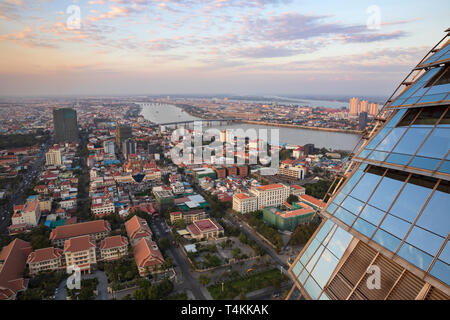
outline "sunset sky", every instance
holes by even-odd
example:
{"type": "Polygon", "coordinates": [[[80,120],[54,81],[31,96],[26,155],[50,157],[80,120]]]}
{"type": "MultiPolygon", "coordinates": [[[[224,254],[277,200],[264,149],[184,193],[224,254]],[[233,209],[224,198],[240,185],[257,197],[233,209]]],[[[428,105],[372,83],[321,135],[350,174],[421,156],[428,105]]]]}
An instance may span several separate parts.
{"type": "Polygon", "coordinates": [[[213,94],[217,93],[242,94],[328,94],[385,96],[390,94],[407,73],[444,34],[444,30],[449,27],[450,0],[408,1],[315,1],[297,0],[93,0],[74,1],[26,0],[0,0],[0,95],[97,94],[213,94]],[[81,15],[81,28],[69,29],[67,21],[71,15],[66,12],[70,5],[79,6],[81,15]],[[366,12],[371,5],[377,5],[380,11],[381,24],[379,29],[368,29],[367,22],[373,14],[366,12]]]}

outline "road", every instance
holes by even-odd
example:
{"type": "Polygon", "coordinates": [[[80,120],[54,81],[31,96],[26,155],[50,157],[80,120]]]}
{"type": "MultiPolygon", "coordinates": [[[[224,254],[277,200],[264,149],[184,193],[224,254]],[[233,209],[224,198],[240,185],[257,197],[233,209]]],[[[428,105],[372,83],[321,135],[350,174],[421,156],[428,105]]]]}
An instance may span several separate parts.
{"type": "Polygon", "coordinates": [[[38,173],[43,166],[45,161],[45,153],[49,146],[51,142],[47,142],[44,146],[36,155],[36,159],[32,167],[28,168],[26,174],[22,176],[18,185],[14,190],[11,190],[11,194],[10,198],[9,205],[4,207],[6,209],[0,222],[0,234],[7,234],[7,227],[10,222],[10,217],[13,211],[13,206],[17,204],[22,204],[24,201],[24,191],[29,188],[32,183],[33,178],[37,176],[38,173]]]}
{"type": "MultiPolygon", "coordinates": [[[[199,282],[193,275],[190,269],[190,266],[184,255],[179,247],[170,246],[168,250],[169,256],[172,257],[179,272],[177,272],[177,287],[182,288],[186,290],[190,290],[196,300],[207,300],[207,296],[209,295],[199,282]]],[[[159,237],[167,237],[172,242],[174,240],[170,232],[166,232],[166,226],[164,220],[158,217],[154,221],[152,224],[156,232],[159,237]]]]}

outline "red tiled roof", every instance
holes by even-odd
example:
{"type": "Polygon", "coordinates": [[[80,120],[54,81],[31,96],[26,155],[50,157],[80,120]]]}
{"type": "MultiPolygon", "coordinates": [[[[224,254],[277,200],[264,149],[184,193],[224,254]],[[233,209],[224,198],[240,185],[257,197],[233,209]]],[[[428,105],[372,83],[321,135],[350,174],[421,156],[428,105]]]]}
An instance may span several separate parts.
{"type": "Polygon", "coordinates": [[[96,220],[92,221],[61,226],[56,227],[50,234],[50,240],[66,239],[79,236],[111,231],[111,228],[109,222],[104,220],[96,220]]]}
{"type": "Polygon", "coordinates": [[[155,242],[152,241],[145,238],[142,238],[137,244],[134,248],[134,255],[137,266],[142,268],[144,267],[157,265],[163,263],[164,259],[155,242]]]}
{"type": "Polygon", "coordinates": [[[4,300],[12,298],[17,292],[26,289],[29,280],[23,280],[23,272],[25,268],[27,258],[32,249],[30,243],[24,241],[20,239],[16,239],[3,248],[0,253],[0,260],[4,261],[2,267],[0,267],[0,300],[4,300]]]}
{"type": "Polygon", "coordinates": [[[69,252],[74,252],[85,251],[92,247],[96,246],[94,242],[92,242],[89,236],[85,235],[86,236],[74,237],[76,238],[71,238],[65,241],[64,248],[64,253],[69,252]]]}
{"type": "Polygon", "coordinates": [[[311,203],[320,208],[323,208],[326,204],[324,202],[309,195],[305,195],[307,194],[303,195],[300,195],[300,198],[306,201],[311,203]]]}
{"type": "Polygon", "coordinates": [[[129,220],[125,223],[126,230],[129,238],[133,240],[153,235],[148,225],[146,220],[139,217],[135,215],[129,220]]]}
{"type": "Polygon", "coordinates": [[[38,249],[30,253],[27,259],[27,263],[33,263],[45,261],[53,259],[60,257],[63,253],[62,249],[57,248],[49,247],[48,248],[38,249]]]}
{"type": "Polygon", "coordinates": [[[100,249],[107,249],[119,247],[124,246],[128,244],[128,242],[127,238],[119,235],[116,236],[108,237],[101,241],[100,245],[100,249]]]}
{"type": "Polygon", "coordinates": [[[258,187],[256,187],[260,190],[265,191],[273,189],[281,188],[284,186],[280,184],[268,184],[270,185],[266,185],[258,187]]]}

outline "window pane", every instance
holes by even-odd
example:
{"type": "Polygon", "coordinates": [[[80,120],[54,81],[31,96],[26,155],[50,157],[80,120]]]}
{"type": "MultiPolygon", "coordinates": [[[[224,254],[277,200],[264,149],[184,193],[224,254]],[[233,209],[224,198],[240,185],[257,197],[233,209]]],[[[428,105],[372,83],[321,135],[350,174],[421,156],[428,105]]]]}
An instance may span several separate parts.
{"type": "Polygon", "coordinates": [[[335,225],[331,220],[327,220],[318,232],[315,237],[315,241],[316,240],[321,242],[329,232],[331,228],[335,225]]]}
{"type": "Polygon", "coordinates": [[[406,177],[405,175],[398,175],[390,177],[388,175],[394,170],[389,170],[388,173],[384,176],[376,190],[370,199],[368,203],[382,210],[387,211],[390,206],[400,190],[403,184],[406,177]]]}
{"type": "Polygon", "coordinates": [[[408,109],[401,109],[397,111],[397,112],[393,117],[386,125],[386,127],[393,127],[397,125],[397,124],[403,116],[407,110],[408,109]]]}
{"type": "Polygon", "coordinates": [[[446,108],[446,107],[442,106],[438,106],[436,107],[431,107],[423,108],[419,115],[413,123],[412,125],[416,127],[421,126],[426,127],[424,126],[432,127],[439,120],[446,108]]]}
{"type": "Polygon", "coordinates": [[[402,191],[390,211],[390,213],[406,220],[412,223],[420,211],[426,200],[431,193],[434,181],[433,183],[432,181],[428,187],[423,186],[420,182],[423,177],[417,175],[417,178],[411,178],[402,191]]]}
{"type": "Polygon", "coordinates": [[[337,218],[349,226],[352,224],[356,217],[356,216],[352,214],[346,210],[342,208],[338,208],[334,215],[337,218]]]}
{"type": "Polygon", "coordinates": [[[353,230],[354,229],[365,235],[369,238],[371,237],[374,232],[376,228],[375,226],[364,220],[360,218],[359,217],[353,226],[353,230]]]}
{"type": "Polygon", "coordinates": [[[389,214],[388,214],[384,220],[380,227],[386,231],[392,234],[400,239],[403,239],[409,229],[411,224],[393,216],[389,214]]]}
{"type": "Polygon", "coordinates": [[[351,234],[339,227],[337,227],[337,229],[334,235],[332,241],[328,244],[327,248],[338,258],[341,258],[343,254],[344,253],[353,237],[351,234]]]}
{"type": "Polygon", "coordinates": [[[392,130],[386,137],[376,148],[376,150],[385,151],[390,151],[400,138],[406,130],[406,128],[402,127],[397,127],[392,130]]]}
{"type": "Polygon", "coordinates": [[[327,212],[332,215],[337,207],[337,206],[334,202],[332,203],[327,207],[326,212],[327,212]]]}
{"type": "Polygon", "coordinates": [[[392,128],[386,127],[385,127],[372,139],[366,147],[366,149],[374,149],[377,144],[382,140],[391,129],[392,128]]]}
{"type": "Polygon", "coordinates": [[[406,155],[394,153],[391,153],[387,159],[386,158],[386,162],[388,162],[402,165],[406,165],[409,161],[411,157],[411,155],[406,155]]]}
{"type": "Polygon", "coordinates": [[[292,270],[296,277],[297,275],[297,278],[299,274],[303,268],[303,267],[300,262],[299,260],[295,265],[293,269],[294,270],[292,270]]]}
{"type": "Polygon", "coordinates": [[[447,240],[446,244],[443,249],[439,256],[439,259],[447,263],[450,263],[450,246],[447,240]]]}
{"type": "Polygon", "coordinates": [[[318,298],[321,292],[321,289],[316,283],[313,279],[314,278],[309,277],[304,286],[304,288],[310,296],[314,300],[318,298]]]}
{"type": "Polygon", "coordinates": [[[440,237],[421,228],[415,226],[413,228],[405,241],[433,256],[435,256],[442,244],[443,244],[444,238],[440,237]]]}
{"type": "Polygon", "coordinates": [[[427,158],[416,156],[411,162],[409,165],[409,166],[417,168],[425,169],[433,171],[439,165],[440,161],[439,159],[435,159],[427,158]]]}
{"type": "Polygon", "coordinates": [[[417,155],[421,156],[432,157],[442,159],[448,151],[449,149],[450,133],[450,129],[442,128],[435,128],[428,138],[418,151],[417,155]]]}
{"type": "Polygon", "coordinates": [[[321,288],[324,287],[335,268],[339,260],[333,255],[326,248],[325,250],[320,258],[311,274],[321,288]]]}
{"type": "Polygon", "coordinates": [[[437,189],[432,196],[430,200],[418,220],[417,225],[436,233],[444,237],[448,235],[450,231],[450,211],[449,207],[450,203],[450,194],[446,192],[448,188],[448,182],[440,182],[441,190],[437,189]]]}
{"type": "Polygon", "coordinates": [[[430,274],[446,283],[448,285],[450,285],[450,266],[446,263],[443,262],[438,259],[435,263],[430,272],[430,274]]]}
{"type": "Polygon", "coordinates": [[[431,129],[432,128],[415,128],[411,127],[402,138],[398,144],[394,149],[393,152],[397,153],[410,154],[414,154],[424,139],[431,129]]]}
{"type": "Polygon", "coordinates": [[[373,240],[392,252],[395,252],[399,245],[401,241],[397,238],[380,229],[374,234],[373,240]]]}
{"type": "Polygon", "coordinates": [[[427,270],[428,267],[432,261],[432,257],[429,255],[417,249],[406,243],[404,243],[400,249],[398,253],[399,256],[412,263],[423,270],[427,270]]]}
{"type": "Polygon", "coordinates": [[[380,180],[384,170],[380,170],[374,171],[369,170],[362,178],[357,185],[353,190],[350,195],[351,195],[355,198],[358,199],[363,202],[366,202],[371,192],[377,184],[379,180],[380,180]]]}
{"type": "Polygon", "coordinates": [[[358,200],[357,200],[350,196],[348,196],[344,201],[341,206],[346,209],[352,213],[356,215],[358,215],[364,204],[364,203],[358,200]]]}
{"type": "Polygon", "coordinates": [[[378,225],[385,214],[386,213],[382,211],[369,205],[366,205],[366,206],[363,210],[360,215],[360,217],[374,224],[374,225],[378,225]]]}

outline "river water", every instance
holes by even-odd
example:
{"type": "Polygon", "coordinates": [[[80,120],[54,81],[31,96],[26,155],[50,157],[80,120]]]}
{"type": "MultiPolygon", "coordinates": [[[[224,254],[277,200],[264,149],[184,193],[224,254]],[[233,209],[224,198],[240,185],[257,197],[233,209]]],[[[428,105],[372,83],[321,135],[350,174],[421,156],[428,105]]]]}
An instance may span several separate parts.
{"type": "MultiPolygon", "coordinates": [[[[314,144],[316,148],[320,148],[324,147],[329,149],[338,150],[352,150],[359,140],[359,135],[350,133],[330,132],[314,130],[290,128],[248,124],[234,124],[226,126],[213,126],[214,128],[225,129],[240,129],[247,130],[251,128],[258,130],[261,129],[268,129],[268,137],[272,136],[270,130],[279,130],[279,139],[281,144],[287,144],[304,145],[310,143],[314,144]]],[[[190,115],[174,105],[162,104],[141,104],[142,108],[141,114],[146,119],[155,123],[163,123],[199,119],[190,115]]]]}

